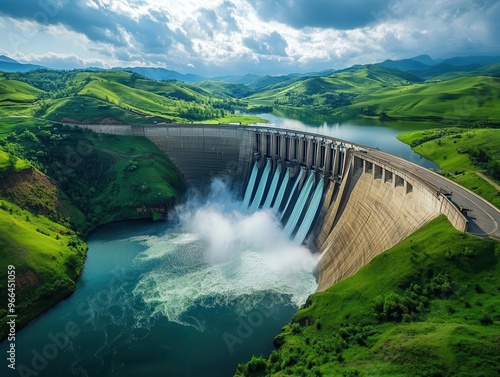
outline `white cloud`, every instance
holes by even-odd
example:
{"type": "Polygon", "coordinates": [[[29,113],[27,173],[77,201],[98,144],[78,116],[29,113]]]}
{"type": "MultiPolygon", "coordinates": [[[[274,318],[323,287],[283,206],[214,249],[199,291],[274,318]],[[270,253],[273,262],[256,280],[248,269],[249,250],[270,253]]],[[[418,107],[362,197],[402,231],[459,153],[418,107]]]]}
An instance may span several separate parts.
{"type": "Polygon", "coordinates": [[[4,40],[0,40],[0,47],[12,54],[19,53],[43,55],[42,51],[79,56],[85,61],[92,59],[105,65],[156,65],[181,70],[192,69],[194,64],[203,74],[237,73],[247,71],[277,73],[288,71],[340,68],[356,63],[368,63],[388,58],[397,59],[425,53],[435,57],[477,54],[500,54],[499,27],[497,21],[500,16],[500,2],[493,0],[422,0],[391,1],[379,0],[375,3],[366,3],[366,10],[358,6],[354,7],[355,13],[347,20],[338,20],[329,26],[327,18],[314,14],[315,5],[324,10],[324,1],[287,0],[302,5],[304,16],[299,12],[286,13],[286,6],[279,5],[280,17],[273,19],[271,11],[264,15],[257,12],[252,2],[265,10],[274,9],[272,3],[256,0],[209,0],[202,2],[195,0],[82,0],[69,3],[45,25],[37,24],[28,13],[24,14],[21,9],[0,4],[0,32],[14,31],[23,37],[37,42],[21,44],[14,49],[4,40]],[[343,30],[332,28],[335,23],[345,25],[361,25],[343,30]]]}

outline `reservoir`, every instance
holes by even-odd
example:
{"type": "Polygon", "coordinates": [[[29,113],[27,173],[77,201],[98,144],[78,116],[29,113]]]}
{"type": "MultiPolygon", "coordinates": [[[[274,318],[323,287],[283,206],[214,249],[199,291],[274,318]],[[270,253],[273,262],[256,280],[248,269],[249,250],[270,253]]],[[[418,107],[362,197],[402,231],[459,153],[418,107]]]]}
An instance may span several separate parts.
{"type": "Polygon", "coordinates": [[[439,166],[433,162],[419,155],[412,150],[410,146],[398,140],[396,136],[401,133],[431,128],[435,128],[437,126],[426,123],[392,122],[385,122],[369,119],[341,120],[341,119],[305,112],[288,111],[278,114],[258,114],[258,116],[269,121],[268,126],[293,130],[315,133],[340,139],[367,146],[373,148],[378,148],[383,151],[405,159],[427,168],[439,170],[439,166]]]}

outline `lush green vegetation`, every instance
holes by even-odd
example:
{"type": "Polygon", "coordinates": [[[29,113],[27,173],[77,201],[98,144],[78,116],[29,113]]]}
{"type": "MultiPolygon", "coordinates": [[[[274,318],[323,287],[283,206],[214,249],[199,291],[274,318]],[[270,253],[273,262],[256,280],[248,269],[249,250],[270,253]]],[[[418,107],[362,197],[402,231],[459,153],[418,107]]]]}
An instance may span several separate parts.
{"type": "Polygon", "coordinates": [[[267,358],[260,356],[238,367],[236,376],[484,376],[497,375],[500,368],[500,289],[498,278],[500,274],[500,242],[477,238],[456,231],[444,217],[440,217],[391,249],[377,257],[355,275],[333,286],[326,291],[313,294],[305,305],[275,339],[274,343],[278,348],[267,358]]]}
{"type": "Polygon", "coordinates": [[[344,117],[375,117],[385,119],[432,121],[457,124],[470,124],[470,122],[489,120],[500,123],[500,112],[498,104],[498,92],[500,88],[500,78],[493,76],[497,71],[493,65],[473,72],[467,72],[467,76],[437,77],[427,81],[409,73],[373,65],[367,65],[338,71],[327,77],[307,77],[288,82],[283,82],[263,88],[246,98],[251,103],[272,105],[276,108],[303,108],[344,117]]]}
{"type": "MultiPolygon", "coordinates": [[[[172,122],[183,123],[204,121],[219,122],[225,121],[238,122],[233,118],[235,107],[246,108],[248,104],[213,88],[193,85],[180,82],[159,82],[146,79],[135,73],[115,71],[92,72],[88,71],[63,71],[38,70],[25,73],[13,73],[0,75],[0,116],[35,116],[56,121],[75,123],[150,123],[172,122]]],[[[241,120],[247,123],[263,121],[256,117],[249,116],[241,120]]]]}
{"type": "Polygon", "coordinates": [[[500,208],[500,191],[493,185],[500,183],[500,138],[500,133],[499,129],[487,128],[470,129],[464,128],[443,128],[399,134],[398,139],[408,144],[418,153],[436,162],[444,171],[449,178],[477,193],[495,205],[500,208]],[[476,173],[485,173],[493,183],[489,182],[476,173]]]}
{"type": "MultiPolygon", "coordinates": [[[[86,246],[72,230],[52,221],[41,215],[35,215],[3,199],[0,199],[0,260],[4,261],[0,276],[0,295],[2,303],[7,303],[7,265],[14,265],[16,273],[16,322],[19,327],[24,325],[60,300],[73,292],[75,288],[75,283],[83,267],[85,256],[86,246]]],[[[0,317],[2,321],[0,328],[0,337],[5,336],[7,329],[7,306],[3,304],[0,310],[0,317]]]]}
{"type": "Polygon", "coordinates": [[[84,220],[79,216],[71,216],[70,223],[84,234],[92,227],[119,219],[139,217],[158,217],[172,206],[184,189],[184,184],[177,170],[163,153],[149,140],[142,138],[107,135],[98,135],[92,132],[59,124],[47,124],[43,126],[18,127],[1,142],[11,155],[18,155],[30,161],[36,167],[55,180],[60,188],[69,198],[74,206],[86,215],[84,220]]]}

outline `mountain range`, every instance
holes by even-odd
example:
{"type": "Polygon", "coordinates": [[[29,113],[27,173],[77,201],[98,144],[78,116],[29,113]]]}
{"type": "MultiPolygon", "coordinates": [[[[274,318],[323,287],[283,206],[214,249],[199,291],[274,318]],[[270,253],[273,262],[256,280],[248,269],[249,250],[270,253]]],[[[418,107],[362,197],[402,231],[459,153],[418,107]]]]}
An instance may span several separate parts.
{"type": "MultiPolygon", "coordinates": [[[[329,76],[337,70],[331,69],[318,72],[298,73],[277,76],[249,74],[208,77],[192,74],[185,74],[172,70],[156,67],[116,67],[111,70],[134,72],[152,80],[161,81],[181,81],[191,83],[197,83],[209,80],[234,84],[241,84],[247,86],[250,90],[256,91],[274,84],[285,82],[291,82],[297,79],[307,77],[320,77],[329,76]]],[[[392,60],[388,59],[382,62],[377,63],[373,65],[406,72],[424,79],[430,79],[445,74],[457,72],[470,72],[500,62],[500,56],[478,56],[456,57],[445,59],[434,59],[427,55],[421,55],[411,58],[399,60],[392,60]]],[[[38,69],[50,69],[50,68],[38,65],[21,63],[4,55],[0,55],[0,71],[9,72],[26,72],[38,69]]],[[[348,69],[360,67],[360,64],[347,68],[348,69]]],[[[99,71],[104,69],[98,68],[89,69],[99,71]]]]}

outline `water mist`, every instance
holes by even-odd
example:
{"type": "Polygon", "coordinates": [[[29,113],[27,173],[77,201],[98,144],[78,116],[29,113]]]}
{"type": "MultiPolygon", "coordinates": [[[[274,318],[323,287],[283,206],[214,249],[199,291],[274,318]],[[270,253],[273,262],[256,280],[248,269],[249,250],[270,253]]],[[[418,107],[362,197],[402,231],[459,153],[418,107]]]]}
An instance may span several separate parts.
{"type": "Polygon", "coordinates": [[[180,225],[180,233],[138,238],[148,249],[140,258],[144,261],[154,261],[151,271],[142,276],[133,293],[141,297],[155,314],[166,316],[171,321],[203,329],[203,319],[188,315],[191,309],[197,306],[211,308],[221,305],[230,306],[243,316],[266,298],[272,297],[272,302],[277,304],[287,302],[297,307],[304,303],[308,295],[315,291],[316,285],[313,273],[318,257],[312,254],[306,247],[295,244],[286,235],[273,209],[246,211],[223,181],[217,179],[212,182],[208,196],[204,199],[194,195],[176,211],[180,225]]]}

